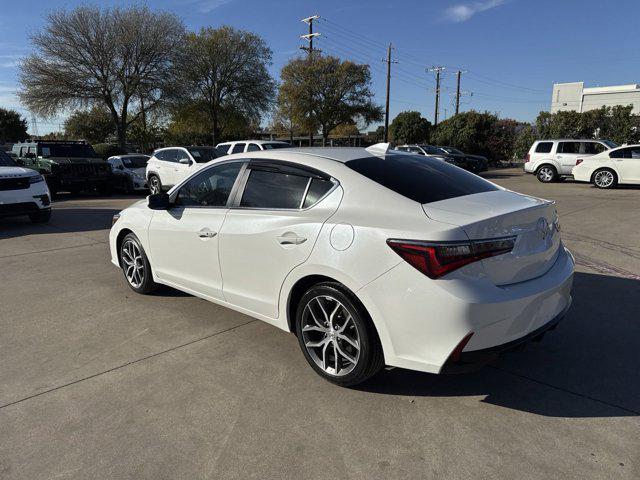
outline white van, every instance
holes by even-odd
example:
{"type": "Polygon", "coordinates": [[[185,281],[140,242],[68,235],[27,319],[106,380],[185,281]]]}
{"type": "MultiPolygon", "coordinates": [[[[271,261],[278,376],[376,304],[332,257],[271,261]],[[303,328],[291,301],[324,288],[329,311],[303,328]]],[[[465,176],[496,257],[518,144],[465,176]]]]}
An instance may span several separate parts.
{"type": "Polygon", "coordinates": [[[572,170],[576,165],[576,159],[597,154],[618,146],[614,142],[607,140],[586,140],[564,139],[556,139],[554,140],[538,140],[534,142],[526,156],[524,166],[524,172],[535,174],[539,181],[546,183],[552,182],[564,177],[571,176],[572,170]]]}

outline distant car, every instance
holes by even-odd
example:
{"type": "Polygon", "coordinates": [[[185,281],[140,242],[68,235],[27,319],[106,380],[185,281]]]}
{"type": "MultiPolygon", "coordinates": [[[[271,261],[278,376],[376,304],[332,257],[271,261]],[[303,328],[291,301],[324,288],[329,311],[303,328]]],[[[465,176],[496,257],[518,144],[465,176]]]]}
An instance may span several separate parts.
{"type": "Polygon", "coordinates": [[[462,156],[449,154],[441,148],[430,145],[422,144],[414,144],[408,145],[407,144],[394,147],[396,150],[403,151],[420,155],[429,156],[445,162],[468,170],[469,168],[466,159],[462,156]]]}
{"type": "Polygon", "coordinates": [[[227,154],[248,152],[287,148],[291,148],[290,144],[286,142],[280,141],[249,140],[244,140],[242,141],[226,142],[218,144],[216,148],[224,149],[227,154]]]}
{"type": "Polygon", "coordinates": [[[211,160],[218,158],[226,154],[225,150],[209,146],[191,146],[187,147],[169,147],[156,150],[148,161],[146,168],[146,178],[149,189],[152,194],[162,192],[181,182],[185,178],[211,160]]]}
{"type": "Polygon", "coordinates": [[[447,146],[440,146],[436,147],[443,151],[449,155],[460,156],[464,157],[468,166],[469,166],[469,170],[475,173],[486,171],[488,170],[488,160],[485,156],[477,155],[467,154],[453,147],[447,146]]]}
{"type": "Polygon", "coordinates": [[[35,170],[20,167],[13,158],[3,151],[0,151],[0,217],[6,217],[27,215],[33,223],[39,223],[48,222],[51,216],[51,195],[43,176],[35,170]]]}
{"type": "MultiPolygon", "coordinates": [[[[370,147],[285,149],[233,155],[209,163],[167,193],[154,194],[114,215],[109,240],[112,263],[121,269],[125,281],[136,293],[147,294],[164,284],[240,312],[296,334],[305,359],[321,377],[341,385],[355,385],[373,376],[386,365],[433,373],[450,372],[492,359],[497,353],[539,338],[561,320],[570,306],[574,259],[562,243],[555,203],[506,190],[478,176],[431,157],[389,150],[387,143],[370,147]]],[[[258,354],[267,355],[268,344],[258,354]]]]}
{"type": "Polygon", "coordinates": [[[640,184],[640,145],[626,145],[621,147],[602,152],[596,155],[590,156],[586,158],[578,158],[575,166],[572,171],[574,179],[578,181],[593,183],[596,187],[604,189],[614,188],[619,184],[640,184]]]}
{"type": "Polygon", "coordinates": [[[587,156],[598,154],[619,146],[610,140],[599,140],[551,139],[549,140],[538,140],[534,142],[526,156],[524,166],[524,172],[535,174],[539,181],[545,183],[553,182],[565,177],[570,176],[578,158],[583,159],[587,156]]]}
{"type": "Polygon", "coordinates": [[[132,193],[138,191],[143,191],[147,189],[146,172],[146,167],[150,156],[141,154],[129,154],[108,157],[107,162],[111,165],[113,173],[113,186],[123,190],[127,193],[132,193]]]}

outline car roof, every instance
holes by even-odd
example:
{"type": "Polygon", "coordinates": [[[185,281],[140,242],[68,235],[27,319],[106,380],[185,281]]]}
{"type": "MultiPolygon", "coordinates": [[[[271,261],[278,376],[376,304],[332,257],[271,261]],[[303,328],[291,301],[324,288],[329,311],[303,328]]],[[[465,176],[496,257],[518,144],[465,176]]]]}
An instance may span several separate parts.
{"type": "Polygon", "coordinates": [[[239,140],[226,142],[222,142],[217,145],[223,145],[239,143],[253,143],[260,144],[271,143],[288,144],[288,142],[277,140],[255,140],[250,139],[246,140],[239,140]]]}
{"type": "MultiPolygon", "coordinates": [[[[353,160],[376,156],[378,152],[372,151],[359,147],[294,147],[285,149],[269,150],[250,152],[251,159],[261,159],[286,160],[288,156],[302,155],[332,160],[340,163],[344,163],[353,160]]],[[[220,158],[220,160],[226,160],[247,158],[247,152],[228,155],[220,158]]],[[[401,155],[407,153],[394,150],[390,150],[386,153],[394,155],[401,155]]]]}

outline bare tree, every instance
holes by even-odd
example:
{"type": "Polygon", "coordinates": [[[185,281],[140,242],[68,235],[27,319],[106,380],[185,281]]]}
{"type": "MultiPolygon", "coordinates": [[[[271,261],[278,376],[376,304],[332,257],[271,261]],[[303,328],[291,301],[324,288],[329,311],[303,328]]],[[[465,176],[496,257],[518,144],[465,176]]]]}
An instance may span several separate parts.
{"type": "Polygon", "coordinates": [[[93,6],[83,6],[70,11],[56,10],[48,16],[44,31],[31,36],[36,52],[21,61],[19,77],[22,88],[19,94],[21,100],[31,110],[44,116],[50,116],[62,110],[75,107],[103,106],[107,108],[115,125],[119,146],[126,147],[127,127],[141,115],[157,107],[174,85],[173,66],[184,38],[184,26],[175,15],[163,12],[154,12],[145,7],[101,9],[93,6]]]}
{"type": "Polygon", "coordinates": [[[270,108],[275,92],[275,83],[268,71],[267,67],[271,64],[272,52],[261,37],[253,33],[234,29],[228,25],[217,29],[204,28],[198,33],[190,33],[187,37],[186,45],[181,63],[179,83],[183,92],[183,101],[206,104],[212,127],[211,136],[214,145],[218,143],[227,123],[224,118],[236,118],[235,113],[250,119],[257,119],[270,108]]]}

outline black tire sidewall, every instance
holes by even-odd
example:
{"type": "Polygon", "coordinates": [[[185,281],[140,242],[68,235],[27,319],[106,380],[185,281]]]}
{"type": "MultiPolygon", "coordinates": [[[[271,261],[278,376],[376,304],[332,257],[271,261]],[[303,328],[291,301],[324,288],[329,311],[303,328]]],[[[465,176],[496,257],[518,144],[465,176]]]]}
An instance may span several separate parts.
{"type": "Polygon", "coordinates": [[[371,377],[370,365],[374,360],[374,347],[382,348],[377,345],[374,346],[373,342],[379,342],[377,334],[365,309],[359,303],[351,298],[339,284],[330,282],[318,284],[310,288],[303,296],[298,304],[295,315],[296,328],[299,344],[305,358],[311,367],[323,378],[333,383],[345,386],[355,385],[364,381],[371,377]],[[360,337],[360,355],[356,367],[348,374],[344,376],[332,376],[328,374],[317,365],[306,349],[302,333],[302,314],[307,303],[313,298],[322,295],[334,297],[346,307],[352,316],[360,337]]]}
{"type": "Polygon", "coordinates": [[[159,177],[160,176],[158,176],[154,174],[149,176],[149,180],[148,181],[150,193],[153,194],[161,193],[162,191],[162,183],[159,177]],[[153,191],[152,183],[154,182],[151,180],[155,178],[156,179],[158,187],[158,191],[153,191]]]}

